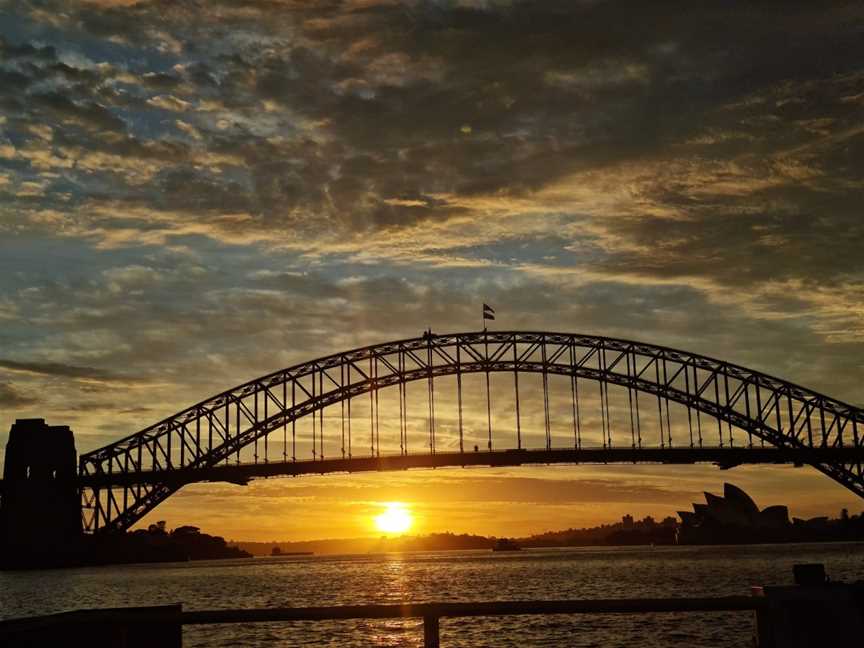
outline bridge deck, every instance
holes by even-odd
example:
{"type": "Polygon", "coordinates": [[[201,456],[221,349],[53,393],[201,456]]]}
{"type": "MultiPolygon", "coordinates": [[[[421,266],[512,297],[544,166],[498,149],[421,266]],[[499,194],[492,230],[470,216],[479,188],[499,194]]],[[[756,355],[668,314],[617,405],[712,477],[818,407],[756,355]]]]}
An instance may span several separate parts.
{"type": "Polygon", "coordinates": [[[780,464],[811,465],[829,462],[851,462],[864,460],[864,450],[849,447],[804,449],[767,447],[685,448],[642,448],[516,449],[470,452],[438,452],[431,454],[389,455],[246,464],[223,464],[208,467],[81,476],[78,481],[81,487],[101,488],[115,486],[119,487],[145,483],[165,483],[180,485],[198,482],[226,482],[244,484],[254,478],[319,474],[407,470],[421,468],[468,467],[472,466],[503,467],[537,464],[597,464],[630,463],[680,464],[713,463],[724,469],[744,464],[780,464]]]}

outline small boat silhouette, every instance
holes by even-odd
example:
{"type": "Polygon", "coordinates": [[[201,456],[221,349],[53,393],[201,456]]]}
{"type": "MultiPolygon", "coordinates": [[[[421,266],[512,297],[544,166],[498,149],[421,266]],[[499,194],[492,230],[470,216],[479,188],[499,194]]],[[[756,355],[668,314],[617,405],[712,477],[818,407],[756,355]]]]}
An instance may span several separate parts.
{"type": "Polygon", "coordinates": [[[508,538],[500,538],[494,543],[492,550],[497,552],[498,551],[518,551],[522,549],[520,545],[513,540],[508,538]]]}

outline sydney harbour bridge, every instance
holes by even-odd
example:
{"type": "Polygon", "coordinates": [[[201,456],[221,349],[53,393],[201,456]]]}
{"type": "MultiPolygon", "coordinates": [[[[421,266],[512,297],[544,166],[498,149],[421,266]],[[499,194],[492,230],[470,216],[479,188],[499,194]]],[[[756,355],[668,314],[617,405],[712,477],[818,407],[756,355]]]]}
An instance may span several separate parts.
{"type": "Polygon", "coordinates": [[[575,333],[485,331],[435,334],[373,345],[318,358],[266,375],[209,398],[136,433],[79,456],[77,470],[69,478],[80,501],[83,531],[92,535],[126,530],[186,484],[205,481],[246,483],[253,478],[457,466],[513,466],[535,464],[628,463],[713,463],[725,468],[754,463],[808,464],[864,498],[864,410],[787,381],[713,358],[646,343],[575,333]]]}

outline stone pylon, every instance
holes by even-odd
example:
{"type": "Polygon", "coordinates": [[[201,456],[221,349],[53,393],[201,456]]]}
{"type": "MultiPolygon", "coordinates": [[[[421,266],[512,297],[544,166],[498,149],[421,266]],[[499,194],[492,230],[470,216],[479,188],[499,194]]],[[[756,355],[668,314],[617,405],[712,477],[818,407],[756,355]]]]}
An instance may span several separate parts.
{"type": "Polygon", "coordinates": [[[80,495],[77,484],[77,457],[73,434],[68,426],[48,426],[43,419],[19,419],[12,426],[6,447],[2,490],[0,504],[0,565],[7,569],[55,566],[73,563],[79,554],[82,538],[80,495]]]}

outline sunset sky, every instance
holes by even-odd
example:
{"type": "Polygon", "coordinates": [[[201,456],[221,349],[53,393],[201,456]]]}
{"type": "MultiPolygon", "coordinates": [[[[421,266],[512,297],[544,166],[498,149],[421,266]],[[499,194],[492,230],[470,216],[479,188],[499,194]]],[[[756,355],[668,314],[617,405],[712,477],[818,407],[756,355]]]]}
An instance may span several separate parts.
{"type": "MultiPolygon", "coordinates": [[[[444,2],[143,1],[0,1],[0,446],[15,418],[36,416],[74,428],[79,452],[90,451],[229,387],[297,362],[366,344],[436,332],[477,330],[483,301],[497,308],[496,328],[584,332],[641,340],[714,356],[782,377],[860,407],[864,352],[864,9],[860,2],[444,2]]],[[[584,466],[455,470],[269,480],[250,485],[200,484],[181,491],[144,520],[193,525],[239,540],[288,540],[375,535],[372,519],[388,501],[406,502],[416,516],[415,530],[517,535],[614,521],[624,514],[667,516],[732,480],[764,506],[786,502],[801,517],[863,509],[861,500],[811,468],[757,466],[724,472],[712,467],[584,466]]]]}

